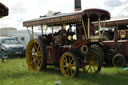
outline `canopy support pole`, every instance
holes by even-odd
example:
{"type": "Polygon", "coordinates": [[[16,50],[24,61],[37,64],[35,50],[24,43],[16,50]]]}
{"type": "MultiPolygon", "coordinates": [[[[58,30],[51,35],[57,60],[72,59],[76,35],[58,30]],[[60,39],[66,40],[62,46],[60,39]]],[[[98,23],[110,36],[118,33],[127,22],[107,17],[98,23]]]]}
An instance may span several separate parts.
{"type": "Polygon", "coordinates": [[[87,37],[87,33],[86,32],[84,22],[82,17],[82,23],[84,31],[84,33],[87,40],[88,38],[87,37]]]}
{"type": "Polygon", "coordinates": [[[98,21],[98,25],[99,29],[98,27],[99,35],[100,37],[101,35],[101,28],[100,19],[100,17],[98,21]]]}
{"type": "Polygon", "coordinates": [[[53,24],[52,26],[52,37],[53,35],[53,24]]]}
{"type": "Polygon", "coordinates": [[[106,18],[103,22],[103,27],[102,38],[104,38],[104,32],[106,24],[106,22],[105,24],[106,18]]]}
{"type": "Polygon", "coordinates": [[[31,38],[32,40],[32,35],[29,30],[27,26],[27,30],[29,34],[29,35],[31,38]]]}
{"type": "Polygon", "coordinates": [[[90,39],[90,18],[88,16],[88,39],[90,39]]]}
{"type": "Polygon", "coordinates": [[[42,34],[43,36],[43,24],[41,24],[41,28],[42,34]]]}
{"type": "Polygon", "coordinates": [[[32,25],[32,39],[34,39],[34,30],[32,25]]]}

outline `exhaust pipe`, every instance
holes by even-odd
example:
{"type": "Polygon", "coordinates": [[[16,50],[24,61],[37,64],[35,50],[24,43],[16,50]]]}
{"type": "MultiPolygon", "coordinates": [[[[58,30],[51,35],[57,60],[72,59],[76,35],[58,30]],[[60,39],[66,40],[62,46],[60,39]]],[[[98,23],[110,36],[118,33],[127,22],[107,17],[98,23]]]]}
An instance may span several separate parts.
{"type": "Polygon", "coordinates": [[[75,0],[75,4],[74,11],[80,11],[81,9],[81,0],[75,0]]]}

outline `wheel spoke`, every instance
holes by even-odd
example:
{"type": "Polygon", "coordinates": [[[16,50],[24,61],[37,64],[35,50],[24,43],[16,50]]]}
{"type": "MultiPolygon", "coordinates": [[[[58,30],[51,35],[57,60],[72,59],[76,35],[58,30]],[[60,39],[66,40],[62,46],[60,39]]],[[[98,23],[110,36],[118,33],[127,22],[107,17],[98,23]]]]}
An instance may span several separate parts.
{"type": "Polygon", "coordinates": [[[73,61],[73,59],[71,59],[69,63],[72,63],[73,61]]]}
{"type": "Polygon", "coordinates": [[[71,56],[67,56],[69,57],[69,63],[71,59],[71,56]]]}
{"type": "Polygon", "coordinates": [[[83,71],[86,72],[85,66],[82,66],[83,71]]]}
{"type": "Polygon", "coordinates": [[[96,70],[96,69],[95,65],[92,65],[92,66],[94,70],[95,72],[96,70]]]}
{"type": "Polygon", "coordinates": [[[38,59],[38,66],[41,66],[42,64],[42,60],[38,59]]]}
{"type": "Polygon", "coordinates": [[[40,46],[38,44],[37,50],[40,51],[40,46]]]}
{"type": "Polygon", "coordinates": [[[38,55],[42,53],[41,52],[40,50],[37,50],[37,53],[38,55]]]}
{"type": "Polygon", "coordinates": [[[33,58],[33,60],[29,63],[32,64],[36,64],[34,66],[36,67],[37,64],[39,64],[40,60],[38,57],[37,57],[33,58]]]}
{"type": "Polygon", "coordinates": [[[62,67],[67,68],[67,66],[65,65],[62,67]]]}
{"type": "Polygon", "coordinates": [[[34,56],[35,55],[31,56],[31,59],[35,58],[34,57],[34,56]]]}
{"type": "Polygon", "coordinates": [[[37,59],[33,59],[30,63],[31,64],[33,64],[36,60],[37,59]]]}
{"type": "Polygon", "coordinates": [[[39,49],[41,49],[39,45],[37,49],[37,54],[41,54],[41,50],[39,49]]]}
{"type": "Polygon", "coordinates": [[[36,69],[37,64],[36,61],[36,59],[32,64],[34,69],[36,69]]]}
{"type": "Polygon", "coordinates": [[[92,74],[92,65],[90,65],[90,71],[92,74]]]}
{"type": "Polygon", "coordinates": [[[73,76],[75,72],[74,73],[74,69],[70,68],[71,74],[73,76]]]}
{"type": "Polygon", "coordinates": [[[65,59],[65,64],[68,64],[67,58],[63,58],[65,59]]]}
{"type": "Polygon", "coordinates": [[[34,44],[34,48],[38,49],[37,48],[36,42],[35,41],[33,44],[34,44]]]}
{"type": "Polygon", "coordinates": [[[87,70],[87,72],[90,70],[91,66],[90,64],[87,70]]]}
{"type": "Polygon", "coordinates": [[[70,69],[68,67],[66,71],[67,75],[70,75],[69,71],[70,69]]]}

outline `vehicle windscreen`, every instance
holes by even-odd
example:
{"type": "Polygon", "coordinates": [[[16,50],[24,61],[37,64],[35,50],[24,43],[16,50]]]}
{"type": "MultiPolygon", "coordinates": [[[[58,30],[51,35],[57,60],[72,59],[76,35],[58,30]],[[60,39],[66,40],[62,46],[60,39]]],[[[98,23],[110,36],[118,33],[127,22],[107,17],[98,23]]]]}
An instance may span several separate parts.
{"type": "Polygon", "coordinates": [[[4,39],[2,40],[2,44],[19,44],[19,42],[15,39],[11,38],[9,39],[4,39]]]}

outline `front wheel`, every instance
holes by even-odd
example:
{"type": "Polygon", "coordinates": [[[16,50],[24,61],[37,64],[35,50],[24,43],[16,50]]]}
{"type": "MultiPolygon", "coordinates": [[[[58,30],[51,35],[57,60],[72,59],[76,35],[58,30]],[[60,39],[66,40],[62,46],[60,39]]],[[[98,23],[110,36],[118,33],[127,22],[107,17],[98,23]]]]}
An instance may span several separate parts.
{"type": "Polygon", "coordinates": [[[60,62],[60,66],[61,72],[64,76],[71,77],[71,78],[76,76],[78,74],[79,70],[79,63],[77,58],[73,53],[68,52],[64,53],[61,57],[60,62]]]}
{"type": "Polygon", "coordinates": [[[46,67],[46,63],[44,62],[45,56],[43,55],[42,42],[41,44],[40,40],[33,39],[35,40],[31,40],[28,44],[26,52],[26,58],[27,64],[30,70],[35,71],[39,71],[43,68],[46,67]]]}
{"type": "Polygon", "coordinates": [[[100,72],[102,64],[100,57],[98,56],[96,50],[92,48],[91,47],[88,51],[88,52],[85,56],[84,60],[82,62],[82,66],[81,66],[84,72],[91,73],[91,74],[100,72]]]}

